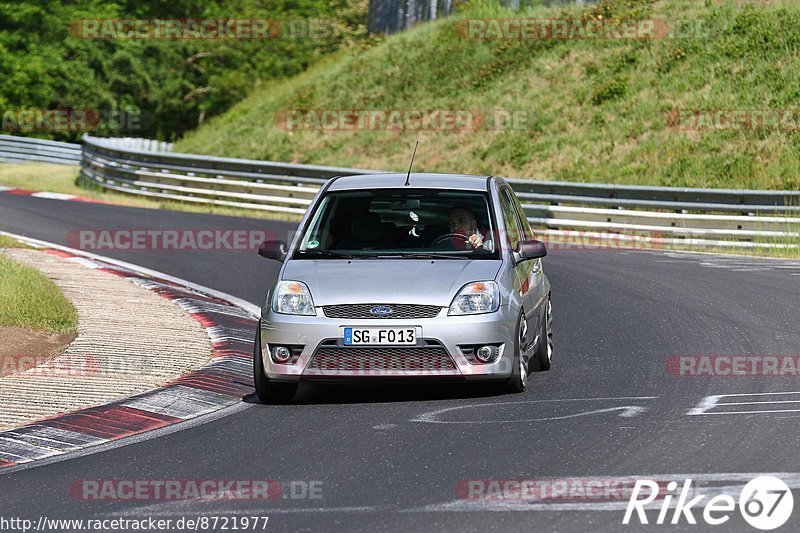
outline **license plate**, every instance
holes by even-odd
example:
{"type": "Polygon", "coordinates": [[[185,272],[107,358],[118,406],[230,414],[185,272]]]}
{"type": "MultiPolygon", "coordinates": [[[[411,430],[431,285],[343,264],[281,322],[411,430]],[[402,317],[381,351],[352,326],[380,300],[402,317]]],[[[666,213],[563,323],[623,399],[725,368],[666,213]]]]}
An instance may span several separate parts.
{"type": "Polygon", "coordinates": [[[416,328],[363,328],[345,327],[343,337],[345,345],[414,345],[417,343],[416,338],[416,328]]]}

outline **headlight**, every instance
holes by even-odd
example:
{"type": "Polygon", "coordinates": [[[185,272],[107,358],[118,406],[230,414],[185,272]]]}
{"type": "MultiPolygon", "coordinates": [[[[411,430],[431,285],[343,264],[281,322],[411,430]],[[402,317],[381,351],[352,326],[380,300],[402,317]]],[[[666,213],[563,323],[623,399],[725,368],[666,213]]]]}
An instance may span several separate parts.
{"type": "Polygon", "coordinates": [[[303,282],[295,281],[281,281],[275,286],[272,308],[274,312],[283,314],[298,315],[315,316],[316,312],[312,297],[308,288],[303,282]]]}
{"type": "Polygon", "coordinates": [[[494,281],[473,282],[464,286],[455,297],[449,308],[448,315],[466,315],[488,313],[496,311],[499,308],[500,302],[499,290],[497,285],[494,281]]]}

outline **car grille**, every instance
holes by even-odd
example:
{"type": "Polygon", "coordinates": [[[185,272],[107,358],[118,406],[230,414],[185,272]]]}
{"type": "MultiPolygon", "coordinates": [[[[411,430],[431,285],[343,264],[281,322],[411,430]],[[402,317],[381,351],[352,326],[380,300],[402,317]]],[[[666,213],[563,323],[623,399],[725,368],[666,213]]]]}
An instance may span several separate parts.
{"type": "Polygon", "coordinates": [[[321,346],[307,367],[311,369],[329,371],[444,371],[455,369],[453,361],[442,346],[433,346],[418,348],[386,347],[355,347],[321,346]]]}
{"type": "Polygon", "coordinates": [[[414,319],[433,318],[437,316],[441,310],[441,306],[428,305],[406,304],[347,304],[343,305],[337,305],[323,306],[323,311],[326,317],[330,318],[353,319],[414,319]],[[390,307],[393,313],[386,315],[375,315],[370,312],[374,307],[390,307]]]}

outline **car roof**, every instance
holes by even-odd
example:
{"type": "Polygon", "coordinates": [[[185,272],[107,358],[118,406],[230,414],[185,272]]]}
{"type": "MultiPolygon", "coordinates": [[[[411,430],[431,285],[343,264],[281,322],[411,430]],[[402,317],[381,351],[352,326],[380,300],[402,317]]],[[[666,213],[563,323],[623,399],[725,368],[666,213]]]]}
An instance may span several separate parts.
{"type": "MultiPolygon", "coordinates": [[[[458,174],[412,173],[409,180],[410,187],[417,188],[448,189],[487,191],[489,177],[485,176],[458,174]]],[[[378,174],[344,176],[336,178],[327,190],[336,191],[387,188],[403,188],[405,185],[407,173],[384,173],[378,174]]]]}

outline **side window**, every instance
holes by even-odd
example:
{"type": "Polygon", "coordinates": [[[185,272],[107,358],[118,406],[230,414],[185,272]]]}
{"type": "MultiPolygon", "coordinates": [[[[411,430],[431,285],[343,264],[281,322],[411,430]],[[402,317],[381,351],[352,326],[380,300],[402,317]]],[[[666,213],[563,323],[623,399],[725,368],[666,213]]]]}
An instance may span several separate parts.
{"type": "Polygon", "coordinates": [[[326,196],[319,205],[304,237],[300,244],[300,250],[314,249],[317,248],[327,249],[331,244],[330,226],[331,220],[331,213],[334,209],[333,203],[330,196],[326,196]]]}
{"type": "Polygon", "coordinates": [[[512,249],[517,248],[521,239],[521,233],[516,209],[507,189],[500,190],[500,205],[506,229],[507,236],[506,240],[512,249]]]}
{"type": "Polygon", "coordinates": [[[512,199],[519,218],[522,230],[523,240],[533,240],[534,238],[532,230],[522,207],[513,191],[508,191],[512,199]]]}

